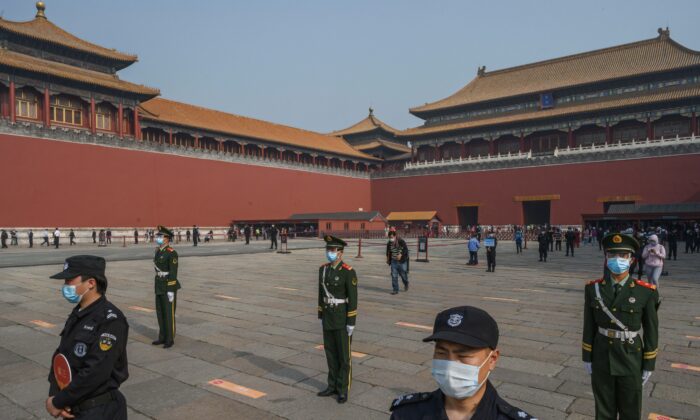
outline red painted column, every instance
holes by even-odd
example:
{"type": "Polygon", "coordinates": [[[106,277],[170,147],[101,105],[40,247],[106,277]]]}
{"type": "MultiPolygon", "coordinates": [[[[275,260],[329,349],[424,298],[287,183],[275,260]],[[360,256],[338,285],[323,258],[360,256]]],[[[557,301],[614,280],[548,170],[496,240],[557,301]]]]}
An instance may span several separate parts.
{"type": "Polygon", "coordinates": [[[413,144],[411,147],[411,162],[414,163],[416,162],[417,152],[416,148],[413,144]]]}
{"type": "Polygon", "coordinates": [[[647,128],[647,138],[651,140],[652,138],[653,140],[653,129],[651,121],[649,117],[647,117],[647,122],[646,120],[647,128]]]}
{"type": "Polygon", "coordinates": [[[123,106],[121,102],[120,102],[118,106],[118,117],[117,124],[118,136],[123,139],[123,106]]]}
{"type": "Polygon", "coordinates": [[[436,144],[435,147],[435,152],[434,160],[441,160],[440,150],[440,146],[436,144]]]}
{"type": "Polygon", "coordinates": [[[261,157],[264,158],[266,157],[266,153],[265,152],[266,148],[265,146],[261,146],[261,157]]]}
{"type": "Polygon", "coordinates": [[[609,124],[609,123],[606,122],[605,133],[606,136],[605,141],[606,144],[610,144],[612,141],[612,129],[609,124]]]}
{"type": "Polygon", "coordinates": [[[172,129],[169,129],[168,136],[169,134],[169,146],[172,146],[173,144],[173,134],[172,129]]]}
{"type": "Polygon", "coordinates": [[[199,141],[199,137],[200,136],[196,135],[194,137],[194,147],[195,149],[199,149],[200,147],[199,141]]]}
{"type": "Polygon", "coordinates": [[[569,127],[568,132],[568,147],[570,148],[574,148],[575,146],[573,132],[571,127],[569,127]]]}
{"type": "Polygon", "coordinates": [[[496,153],[495,141],[492,139],[490,139],[489,142],[489,155],[495,155],[496,153]]]}
{"type": "Polygon", "coordinates": [[[315,165],[317,164],[317,156],[312,156],[312,160],[314,166],[315,165]]]}
{"type": "Polygon", "coordinates": [[[43,103],[43,112],[44,126],[49,127],[51,123],[50,108],[50,98],[49,91],[47,87],[46,86],[44,90],[43,103]]]}
{"type": "Polygon", "coordinates": [[[296,161],[298,164],[301,160],[301,153],[297,152],[296,153],[296,161]]]}
{"type": "Polygon", "coordinates": [[[90,108],[90,125],[91,131],[94,135],[96,132],[96,108],[95,99],[91,97],[90,108]]]}
{"type": "Polygon", "coordinates": [[[462,159],[466,158],[466,150],[465,143],[464,140],[461,144],[460,156],[462,159]]]}
{"type": "Polygon", "coordinates": [[[14,81],[10,81],[9,92],[10,119],[12,123],[16,122],[16,110],[15,89],[15,85],[14,81]]]}
{"type": "Polygon", "coordinates": [[[520,133],[519,144],[520,152],[525,153],[526,151],[525,146],[525,142],[524,133],[522,132],[520,133]]]}
{"type": "Polygon", "coordinates": [[[141,132],[139,119],[138,108],[136,105],[134,108],[134,136],[136,140],[137,140],[141,139],[141,132]]]}
{"type": "Polygon", "coordinates": [[[223,149],[223,143],[224,142],[220,141],[218,143],[219,148],[218,146],[218,150],[220,153],[223,149]]]}

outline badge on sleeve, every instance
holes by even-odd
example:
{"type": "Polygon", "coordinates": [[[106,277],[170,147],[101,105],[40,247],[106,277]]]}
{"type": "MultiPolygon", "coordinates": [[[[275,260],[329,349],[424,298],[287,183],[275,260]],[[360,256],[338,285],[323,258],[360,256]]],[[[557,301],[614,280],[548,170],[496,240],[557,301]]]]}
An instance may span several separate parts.
{"type": "Polygon", "coordinates": [[[74,352],[75,356],[79,357],[83,357],[86,355],[87,351],[87,346],[85,343],[81,342],[77,342],[74,347],[74,352]]]}
{"type": "Polygon", "coordinates": [[[111,349],[116,341],[117,340],[115,336],[111,334],[107,333],[103,333],[100,337],[99,344],[99,346],[102,351],[107,351],[111,349]]]}

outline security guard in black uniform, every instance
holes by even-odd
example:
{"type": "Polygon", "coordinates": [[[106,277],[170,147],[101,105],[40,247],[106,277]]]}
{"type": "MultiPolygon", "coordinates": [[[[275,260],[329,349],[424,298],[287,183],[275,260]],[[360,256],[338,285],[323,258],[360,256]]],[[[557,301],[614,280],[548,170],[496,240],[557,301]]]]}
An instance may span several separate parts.
{"type": "Polygon", "coordinates": [[[511,405],[501,398],[488,379],[491,371],[495,369],[500,353],[497,347],[499,335],[497,323],[488,313],[478,308],[467,306],[450,308],[438,314],[434,324],[433,334],[422,341],[435,341],[435,346],[432,367],[432,375],[440,387],[436,391],[410,394],[402,396],[394,400],[390,408],[392,420],[423,420],[427,419],[446,420],[453,418],[476,420],[535,420],[529,414],[511,405]]]}
{"type": "Polygon", "coordinates": [[[158,232],[156,236],[156,241],[159,246],[154,255],[155,279],[156,311],[159,327],[159,337],[151,344],[156,345],[163,345],[164,348],[172,347],[174,343],[174,337],[176,333],[176,323],[175,318],[177,295],[177,291],[182,287],[177,279],[178,265],[178,254],[170,245],[170,241],[173,236],[173,232],[169,229],[163,226],[158,226],[158,232]]]}
{"type": "Polygon", "coordinates": [[[613,232],[601,240],[606,256],[606,266],[604,278],[587,283],[585,289],[584,318],[582,356],[586,372],[590,374],[595,403],[596,420],[616,419],[625,420],[641,419],[642,399],[642,388],[654,371],[658,350],[658,324],[657,309],[659,305],[659,295],[655,285],[631,278],[630,267],[640,244],[631,236],[613,232]]]}
{"type": "Polygon", "coordinates": [[[319,269],[318,317],[321,322],[323,331],[324,347],[329,371],[327,388],[316,395],[321,396],[329,396],[337,394],[337,403],[346,403],[352,380],[351,349],[352,335],[355,327],[357,314],[357,275],[354,269],[342,261],[343,250],[347,243],[340,239],[327,234],[324,238],[326,245],[326,257],[329,262],[323,265],[319,269]]]}
{"type": "Polygon", "coordinates": [[[77,304],[69,316],[61,333],[61,341],[53,356],[61,354],[68,360],[72,378],[71,382],[61,390],[54,374],[53,357],[51,369],[48,379],[50,384],[49,397],[46,402],[46,408],[49,414],[54,417],[103,420],[104,419],[127,419],[126,401],[118,388],[129,377],[126,347],[129,327],[124,314],[114,305],[106,299],[107,280],[105,276],[105,259],[96,256],[82,255],[68,258],[65,262],[63,271],[50,277],[64,280],[62,294],[70,303],[77,304]]]}

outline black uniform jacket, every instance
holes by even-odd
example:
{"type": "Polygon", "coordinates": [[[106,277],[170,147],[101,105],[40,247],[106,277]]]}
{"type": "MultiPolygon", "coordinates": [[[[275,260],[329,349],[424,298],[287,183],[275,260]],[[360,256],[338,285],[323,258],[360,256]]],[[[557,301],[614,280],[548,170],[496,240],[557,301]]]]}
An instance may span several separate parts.
{"type": "Polygon", "coordinates": [[[58,408],[70,407],[119,387],[129,377],[126,347],[129,327],[125,317],[119,309],[103,296],[80,312],[77,304],[67,320],[61,335],[61,340],[58,348],[53,354],[62,353],[67,359],[71,369],[72,381],[65,389],[59,390],[53,371],[53,361],[48,379],[50,384],[49,396],[54,396],[53,405],[58,408]]]}
{"type": "MultiPolygon", "coordinates": [[[[431,392],[408,394],[395,399],[390,408],[391,412],[391,420],[448,420],[444,404],[444,393],[439,389],[431,392]]],[[[508,420],[512,419],[525,420],[537,420],[519,408],[512,406],[500,397],[494,387],[487,380],[485,392],[471,420],[508,420]]]]}

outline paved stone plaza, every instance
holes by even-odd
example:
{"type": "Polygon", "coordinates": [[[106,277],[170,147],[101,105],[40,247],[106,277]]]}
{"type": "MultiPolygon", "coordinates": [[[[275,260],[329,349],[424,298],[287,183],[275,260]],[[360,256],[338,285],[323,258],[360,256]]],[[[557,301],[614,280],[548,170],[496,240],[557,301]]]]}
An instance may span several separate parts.
{"type": "MultiPolygon", "coordinates": [[[[499,322],[501,358],[491,378],[502,396],[541,419],[592,419],[594,407],[589,379],[581,365],[582,293],[585,282],[600,275],[603,263],[598,247],[580,247],[574,259],[555,251],[547,263],[537,263],[537,250],[533,246],[516,256],[512,242],[499,243],[496,273],[485,273],[485,255],[477,267],[465,266],[465,243],[443,239],[432,243],[429,263],[411,262],[411,289],[393,297],[381,240],[363,249],[363,259],[355,259],[356,247],[348,247],[346,260],[359,274],[358,320],[352,346],[354,375],[349,403],[340,406],[331,398],[319,398],[314,394],[325,387],[326,368],[317,313],[317,267],[324,262],[321,240],[300,240],[290,243],[294,253],[283,255],[266,251],[267,242],[208,245],[203,247],[179,246],[181,291],[178,296],[176,345],[167,351],[149,344],[158,335],[153,296],[153,268],[149,257],[153,251],[147,246],[99,249],[91,247],[0,251],[0,327],[0,419],[49,418],[44,409],[50,356],[59,343],[58,335],[71,307],[60,295],[59,282],[47,278],[61,269],[62,258],[73,253],[101,252],[108,258],[109,298],[126,313],[131,328],[128,349],[130,378],[121,388],[127,399],[130,418],[199,419],[233,418],[238,419],[386,419],[391,399],[404,392],[433,390],[436,386],[430,375],[432,344],[420,341],[429,334],[435,314],[448,307],[467,304],[487,309],[499,322]]],[[[700,419],[700,265],[700,255],[680,254],[678,261],[668,263],[669,276],[661,277],[660,350],[656,370],[645,388],[644,419],[650,412],[682,419],[700,419]]]]}

